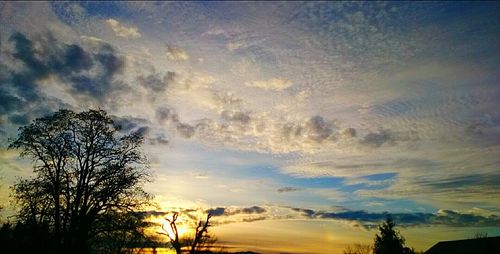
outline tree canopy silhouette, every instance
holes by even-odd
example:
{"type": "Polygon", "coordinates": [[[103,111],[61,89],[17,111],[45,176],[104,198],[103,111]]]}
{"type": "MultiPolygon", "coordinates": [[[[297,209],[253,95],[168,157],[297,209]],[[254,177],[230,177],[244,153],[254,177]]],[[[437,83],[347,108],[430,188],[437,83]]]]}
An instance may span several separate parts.
{"type": "Polygon", "coordinates": [[[68,110],[60,110],[52,115],[34,120],[31,124],[20,128],[19,137],[10,144],[10,148],[19,149],[23,157],[31,158],[34,165],[34,178],[19,180],[13,187],[13,195],[19,208],[19,219],[25,223],[39,225],[47,225],[53,237],[54,249],[63,253],[86,253],[90,252],[89,241],[110,230],[117,230],[109,227],[109,218],[118,214],[124,215],[149,203],[152,197],[143,190],[142,185],[148,178],[148,166],[140,148],[143,142],[143,138],[140,133],[120,134],[120,129],[104,110],[91,110],[79,113],[68,110]]]}
{"type": "Polygon", "coordinates": [[[380,234],[376,234],[373,249],[373,254],[410,254],[415,252],[411,249],[405,246],[405,239],[395,228],[396,225],[390,216],[388,216],[385,222],[382,223],[379,227],[380,234]]]}

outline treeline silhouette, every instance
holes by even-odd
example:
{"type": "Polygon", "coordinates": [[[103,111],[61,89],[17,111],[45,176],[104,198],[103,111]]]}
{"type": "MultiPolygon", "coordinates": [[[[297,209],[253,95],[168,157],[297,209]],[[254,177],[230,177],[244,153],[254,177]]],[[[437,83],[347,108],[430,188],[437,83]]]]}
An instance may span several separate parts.
{"type": "Polygon", "coordinates": [[[418,254],[422,252],[417,252],[412,248],[405,246],[405,239],[398,230],[395,229],[396,224],[393,220],[389,214],[386,219],[378,228],[379,232],[375,236],[373,245],[367,244],[355,244],[347,246],[344,251],[344,254],[418,254]]]}

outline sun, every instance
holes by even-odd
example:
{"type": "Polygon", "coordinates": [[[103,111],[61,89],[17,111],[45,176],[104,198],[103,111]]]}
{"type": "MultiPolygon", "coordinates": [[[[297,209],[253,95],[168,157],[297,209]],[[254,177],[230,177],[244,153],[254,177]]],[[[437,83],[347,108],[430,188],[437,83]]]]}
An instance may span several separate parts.
{"type": "MultiPolygon", "coordinates": [[[[181,239],[187,237],[190,231],[189,227],[180,223],[176,225],[177,229],[178,237],[181,239]]],[[[162,224],[162,228],[171,238],[175,238],[175,234],[170,226],[168,222],[164,221],[162,224]]]]}
{"type": "MultiPolygon", "coordinates": [[[[170,226],[169,222],[167,221],[165,217],[152,217],[148,220],[156,225],[157,225],[153,231],[162,235],[167,238],[175,238],[175,234],[170,226]]],[[[176,222],[177,231],[179,239],[180,238],[184,238],[188,236],[191,230],[186,219],[179,217],[179,218],[176,222]]]]}

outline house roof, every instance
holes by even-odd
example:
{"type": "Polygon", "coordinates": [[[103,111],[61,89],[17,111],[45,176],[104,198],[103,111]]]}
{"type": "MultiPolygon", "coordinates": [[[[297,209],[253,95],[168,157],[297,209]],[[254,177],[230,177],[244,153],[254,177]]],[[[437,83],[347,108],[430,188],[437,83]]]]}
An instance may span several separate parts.
{"type": "Polygon", "coordinates": [[[451,253],[456,254],[468,254],[472,253],[477,254],[487,254],[500,253],[500,236],[495,237],[491,237],[471,239],[460,240],[450,241],[444,241],[438,242],[423,254],[447,254],[451,253]]]}

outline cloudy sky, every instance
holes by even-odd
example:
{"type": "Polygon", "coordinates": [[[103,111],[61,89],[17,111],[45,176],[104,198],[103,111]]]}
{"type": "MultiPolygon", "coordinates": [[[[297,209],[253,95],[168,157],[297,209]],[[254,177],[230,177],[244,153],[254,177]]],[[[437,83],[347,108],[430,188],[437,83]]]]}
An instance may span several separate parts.
{"type": "Polygon", "coordinates": [[[391,212],[410,246],[424,251],[439,240],[469,238],[479,231],[500,236],[500,41],[500,4],[496,2],[472,3],[395,2],[387,3],[361,2],[163,2],[85,3],[1,2],[0,7],[0,168],[2,186],[1,201],[8,207],[8,187],[16,178],[30,176],[30,162],[19,159],[17,151],[7,150],[8,140],[17,137],[17,128],[61,108],[79,111],[95,108],[105,109],[127,131],[141,131],[146,137],[145,151],[154,172],[154,181],[146,187],[161,205],[161,211],[193,209],[213,211],[217,225],[213,230],[226,247],[265,252],[340,253],[346,244],[372,242],[375,226],[391,212]]]}

